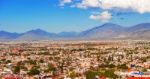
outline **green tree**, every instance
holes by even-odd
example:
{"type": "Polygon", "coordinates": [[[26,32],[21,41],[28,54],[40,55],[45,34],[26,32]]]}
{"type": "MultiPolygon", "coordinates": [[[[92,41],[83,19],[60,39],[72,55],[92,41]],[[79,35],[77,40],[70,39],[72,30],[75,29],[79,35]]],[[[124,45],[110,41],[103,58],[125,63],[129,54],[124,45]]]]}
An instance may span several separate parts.
{"type": "Polygon", "coordinates": [[[119,77],[115,74],[114,75],[114,70],[110,69],[112,70],[107,70],[104,72],[104,76],[107,77],[115,79],[119,77]]]}
{"type": "Polygon", "coordinates": [[[13,74],[14,73],[16,74],[20,72],[20,66],[15,66],[13,70],[13,74]]]}
{"type": "Polygon", "coordinates": [[[76,72],[75,74],[75,71],[71,71],[69,75],[69,77],[71,77],[73,79],[78,76],[76,72]]]}
{"type": "Polygon", "coordinates": [[[98,72],[89,70],[90,71],[88,71],[84,74],[86,74],[86,79],[94,79],[95,77],[96,76],[100,74],[98,72]]]}
{"type": "Polygon", "coordinates": [[[112,68],[117,67],[113,64],[109,64],[108,67],[110,68],[112,68]]]}
{"type": "Polygon", "coordinates": [[[46,70],[51,71],[56,71],[56,69],[52,64],[48,64],[48,69],[46,70]]]}
{"type": "Polygon", "coordinates": [[[30,58],[27,62],[32,65],[36,65],[36,60],[31,60],[30,58]]]}
{"type": "Polygon", "coordinates": [[[40,74],[40,72],[35,66],[34,68],[30,68],[32,69],[26,74],[31,75],[36,75],[40,74]]]}
{"type": "Polygon", "coordinates": [[[122,65],[118,65],[118,68],[126,70],[127,69],[129,68],[125,65],[127,64],[120,64],[122,65]]]}

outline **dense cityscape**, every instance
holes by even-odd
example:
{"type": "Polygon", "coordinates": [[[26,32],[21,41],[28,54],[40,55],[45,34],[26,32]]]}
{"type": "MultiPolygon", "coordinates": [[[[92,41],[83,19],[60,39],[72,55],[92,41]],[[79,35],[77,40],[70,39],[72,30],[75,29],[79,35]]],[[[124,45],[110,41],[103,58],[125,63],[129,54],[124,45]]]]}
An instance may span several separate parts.
{"type": "Polygon", "coordinates": [[[150,41],[142,41],[136,40],[138,41],[125,40],[127,41],[74,41],[66,42],[64,41],[60,42],[52,41],[48,41],[22,42],[1,42],[0,45],[0,79],[150,79],[150,41]]]}
{"type": "Polygon", "coordinates": [[[0,0],[0,79],[150,79],[150,0],[0,0]]]}

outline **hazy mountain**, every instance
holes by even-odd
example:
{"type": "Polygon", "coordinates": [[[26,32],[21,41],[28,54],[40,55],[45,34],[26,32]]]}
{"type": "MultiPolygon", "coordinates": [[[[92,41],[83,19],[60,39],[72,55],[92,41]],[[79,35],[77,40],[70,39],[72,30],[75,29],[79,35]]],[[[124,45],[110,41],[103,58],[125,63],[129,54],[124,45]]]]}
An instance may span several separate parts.
{"type": "Polygon", "coordinates": [[[78,33],[76,32],[61,32],[57,34],[61,37],[74,37],[78,35],[78,33]]]}
{"type": "Polygon", "coordinates": [[[131,27],[128,27],[126,30],[127,34],[127,38],[136,39],[150,39],[150,23],[142,23],[131,27]]]}
{"type": "Polygon", "coordinates": [[[134,32],[143,31],[150,30],[150,23],[143,23],[130,27],[129,27],[125,30],[129,32],[134,32]]]}
{"type": "Polygon", "coordinates": [[[36,30],[31,30],[24,33],[20,35],[21,36],[16,39],[17,40],[50,40],[50,38],[56,38],[57,36],[58,35],[54,33],[50,33],[40,29],[34,29],[36,30]]]}
{"type": "Polygon", "coordinates": [[[96,27],[83,32],[82,31],[80,35],[83,37],[85,37],[85,39],[150,39],[150,23],[143,23],[136,25],[128,27],[124,27],[116,24],[111,23],[107,23],[101,26],[96,27]]]}
{"type": "Polygon", "coordinates": [[[73,32],[62,32],[57,34],[55,33],[50,33],[40,29],[31,30],[24,33],[19,34],[17,33],[12,33],[4,31],[0,31],[0,41],[3,40],[31,40],[29,41],[34,40],[78,40],[82,39],[86,40],[93,39],[99,40],[104,39],[150,39],[150,23],[143,23],[136,25],[128,27],[123,27],[123,26],[111,23],[107,23],[100,26],[96,27],[95,27],[91,29],[87,30],[84,31],[79,33],[73,32]]]}
{"type": "Polygon", "coordinates": [[[19,37],[20,34],[16,33],[12,33],[4,31],[0,31],[0,40],[7,40],[14,39],[18,37],[19,37]]]}
{"type": "Polygon", "coordinates": [[[124,31],[124,27],[121,26],[116,24],[110,23],[105,23],[107,24],[103,24],[102,26],[95,27],[91,29],[81,32],[80,35],[81,37],[85,37],[85,39],[90,38],[100,39],[103,38],[114,38],[119,36],[121,32],[122,33],[124,31]]]}

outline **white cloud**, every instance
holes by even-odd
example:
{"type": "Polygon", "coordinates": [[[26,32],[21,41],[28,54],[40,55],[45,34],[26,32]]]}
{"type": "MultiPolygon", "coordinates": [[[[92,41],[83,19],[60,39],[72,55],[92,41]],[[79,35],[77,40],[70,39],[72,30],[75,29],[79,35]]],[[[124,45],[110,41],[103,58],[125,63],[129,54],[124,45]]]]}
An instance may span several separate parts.
{"type": "Polygon", "coordinates": [[[104,10],[117,8],[125,10],[123,9],[130,9],[135,12],[141,13],[150,12],[150,0],[81,0],[81,1],[76,3],[75,1],[74,5],[78,8],[83,8],[84,9],[93,7],[91,8],[99,8],[104,10]]]}
{"type": "Polygon", "coordinates": [[[88,18],[95,20],[99,20],[103,22],[108,22],[110,20],[112,16],[111,15],[108,11],[105,11],[100,14],[98,15],[92,15],[88,18]]]}
{"type": "Polygon", "coordinates": [[[60,4],[58,5],[62,6],[66,5],[64,4],[70,3],[73,1],[71,0],[60,0],[60,4]]]}
{"type": "Polygon", "coordinates": [[[130,9],[136,12],[141,13],[150,12],[150,0],[99,0],[101,4],[101,8],[104,9],[111,9],[115,8],[126,9],[130,9]]]}
{"type": "Polygon", "coordinates": [[[99,1],[97,0],[82,0],[80,4],[79,2],[77,5],[78,8],[82,8],[93,7],[99,7],[100,5],[99,1]]]}

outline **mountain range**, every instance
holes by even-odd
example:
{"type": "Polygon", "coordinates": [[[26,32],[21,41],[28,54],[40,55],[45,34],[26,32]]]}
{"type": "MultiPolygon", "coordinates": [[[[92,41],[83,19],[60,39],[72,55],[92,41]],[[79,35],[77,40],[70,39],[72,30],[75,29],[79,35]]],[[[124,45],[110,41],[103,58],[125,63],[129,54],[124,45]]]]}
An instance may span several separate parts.
{"type": "Polygon", "coordinates": [[[66,32],[56,33],[52,33],[39,29],[32,30],[22,33],[12,33],[4,31],[0,31],[0,41],[25,41],[42,40],[101,40],[105,39],[103,40],[109,39],[107,40],[114,39],[129,39],[142,40],[146,40],[144,39],[149,40],[150,38],[150,23],[143,23],[128,27],[125,27],[117,24],[111,23],[107,23],[105,24],[104,24],[100,26],[95,27],[81,32],[80,33],[74,32],[66,32]]]}

